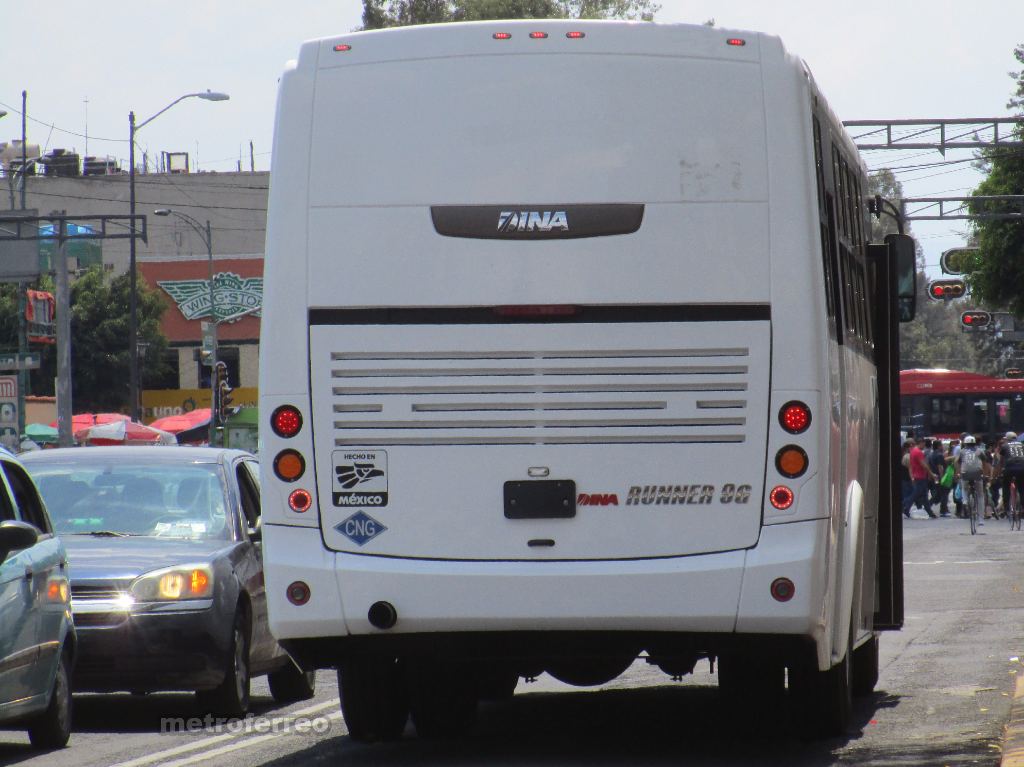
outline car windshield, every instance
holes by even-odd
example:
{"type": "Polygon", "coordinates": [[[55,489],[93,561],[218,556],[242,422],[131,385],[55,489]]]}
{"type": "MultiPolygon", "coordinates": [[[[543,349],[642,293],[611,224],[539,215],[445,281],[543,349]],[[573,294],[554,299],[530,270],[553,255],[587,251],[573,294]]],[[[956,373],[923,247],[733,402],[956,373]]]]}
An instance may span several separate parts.
{"type": "Polygon", "coordinates": [[[131,535],[194,539],[229,539],[232,533],[225,500],[225,484],[219,464],[126,463],[107,460],[94,462],[82,460],[58,464],[36,463],[28,468],[40,490],[58,534],[74,534],[131,535]]]}

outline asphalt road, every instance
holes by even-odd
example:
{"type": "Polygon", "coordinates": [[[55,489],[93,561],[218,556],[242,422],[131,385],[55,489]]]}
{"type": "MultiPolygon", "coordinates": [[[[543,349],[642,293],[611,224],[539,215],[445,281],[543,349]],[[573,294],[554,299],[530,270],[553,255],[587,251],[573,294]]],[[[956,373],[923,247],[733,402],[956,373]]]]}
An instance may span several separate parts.
{"type": "Polygon", "coordinates": [[[902,632],[883,634],[881,675],[876,695],[857,702],[854,724],[846,738],[808,743],[797,738],[787,710],[728,705],[719,695],[706,663],[698,664],[697,673],[678,684],[639,660],[621,679],[594,691],[567,687],[547,677],[519,687],[512,701],[483,705],[476,730],[455,741],[419,741],[408,730],[404,741],[371,747],[350,742],[339,713],[333,672],[320,671],[316,699],[286,707],[274,706],[263,680],[254,682],[254,717],[244,729],[238,723],[217,731],[160,734],[162,719],[201,717],[191,696],[76,695],[76,720],[70,748],[50,754],[33,753],[23,732],[0,732],[0,763],[41,767],[88,766],[161,767],[197,764],[294,766],[327,764],[528,765],[775,765],[817,767],[828,765],[998,765],[1000,740],[1024,649],[1024,532],[1011,533],[1005,523],[988,523],[979,536],[970,537],[966,522],[954,519],[908,521],[905,528],[906,626],[902,632]]]}

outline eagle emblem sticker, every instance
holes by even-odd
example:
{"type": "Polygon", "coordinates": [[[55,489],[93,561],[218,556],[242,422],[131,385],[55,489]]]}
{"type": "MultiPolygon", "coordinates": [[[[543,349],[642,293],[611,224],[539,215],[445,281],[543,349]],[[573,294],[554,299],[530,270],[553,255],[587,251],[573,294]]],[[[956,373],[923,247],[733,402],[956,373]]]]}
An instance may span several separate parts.
{"type": "Polygon", "coordinates": [[[340,507],[382,507],[388,505],[388,486],[387,453],[381,450],[360,451],[337,451],[332,454],[333,474],[332,478],[333,504],[340,507]]]}

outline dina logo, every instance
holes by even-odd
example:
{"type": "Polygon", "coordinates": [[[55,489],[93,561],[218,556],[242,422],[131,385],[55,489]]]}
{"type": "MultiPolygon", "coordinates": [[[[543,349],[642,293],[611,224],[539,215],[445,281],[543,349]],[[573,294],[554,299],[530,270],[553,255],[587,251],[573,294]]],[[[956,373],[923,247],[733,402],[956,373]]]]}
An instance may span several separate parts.
{"type": "Polygon", "coordinates": [[[336,467],[336,471],[337,479],[343,489],[350,489],[360,484],[371,481],[376,478],[384,476],[384,471],[375,467],[373,463],[355,463],[351,465],[341,465],[336,467]]]}
{"type": "Polygon", "coordinates": [[[499,213],[497,230],[502,233],[525,232],[551,232],[557,229],[565,232],[569,231],[568,219],[565,211],[503,211],[499,213]]]}

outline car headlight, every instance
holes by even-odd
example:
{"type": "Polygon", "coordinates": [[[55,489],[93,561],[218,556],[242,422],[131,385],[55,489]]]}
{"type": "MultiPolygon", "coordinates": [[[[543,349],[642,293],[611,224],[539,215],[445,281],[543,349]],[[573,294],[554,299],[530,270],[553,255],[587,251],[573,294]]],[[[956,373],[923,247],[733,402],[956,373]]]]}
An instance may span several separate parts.
{"type": "Polygon", "coordinates": [[[130,593],[137,602],[177,601],[195,599],[203,599],[211,597],[213,592],[213,574],[210,565],[186,565],[158,570],[145,574],[133,581],[130,587],[130,593]]]}

